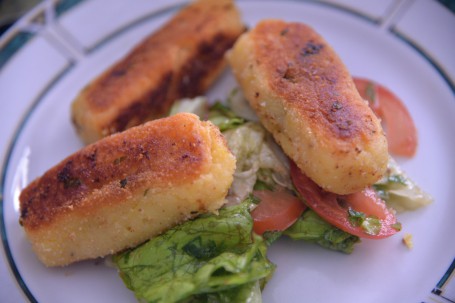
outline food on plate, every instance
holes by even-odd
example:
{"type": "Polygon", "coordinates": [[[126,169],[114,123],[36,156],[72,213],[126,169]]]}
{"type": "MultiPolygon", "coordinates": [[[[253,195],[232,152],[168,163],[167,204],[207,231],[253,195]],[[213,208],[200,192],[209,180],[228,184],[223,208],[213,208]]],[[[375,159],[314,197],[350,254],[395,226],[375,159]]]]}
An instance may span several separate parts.
{"type": "Polygon", "coordinates": [[[387,88],[375,82],[364,78],[354,77],[353,79],[360,94],[364,99],[368,101],[370,105],[378,117],[380,117],[385,127],[388,144],[389,152],[394,155],[406,157],[413,157],[417,151],[418,139],[417,129],[409,112],[401,100],[387,88]]]}
{"type": "Polygon", "coordinates": [[[246,98],[259,117],[261,122],[287,154],[305,174],[326,191],[338,194],[349,194],[360,191],[379,180],[386,171],[388,159],[387,142],[379,120],[365,101],[359,94],[347,69],[330,45],[318,34],[308,26],[300,23],[289,23],[279,20],[262,20],[250,31],[242,35],[228,54],[228,60],[246,98]]]}
{"type": "Polygon", "coordinates": [[[193,111],[202,117],[206,117],[221,129],[229,147],[235,156],[237,163],[233,182],[227,197],[228,203],[221,208],[218,214],[204,214],[174,227],[141,245],[114,255],[112,260],[126,286],[134,292],[139,301],[154,302],[261,302],[261,292],[267,280],[272,278],[275,267],[267,258],[267,248],[282,236],[314,243],[332,250],[351,253],[361,237],[379,239],[397,232],[401,228],[390,210],[379,197],[405,209],[414,209],[429,203],[428,197],[398,167],[391,157],[384,177],[380,181],[358,193],[343,195],[325,192],[306,176],[289,160],[252,113],[245,114],[248,104],[239,90],[234,88],[226,102],[210,104],[206,97],[178,100],[174,105],[170,113],[193,111]],[[335,202],[337,212],[330,212],[330,204],[324,206],[328,198],[335,202]],[[318,207],[329,211],[321,214],[313,209],[314,203],[319,203],[318,207]],[[305,198],[306,194],[299,195],[302,185],[305,191],[310,191],[310,199],[305,198]],[[349,203],[355,205],[357,209],[342,209],[349,203]],[[337,220],[344,220],[345,226],[337,227],[337,220]],[[366,196],[374,202],[362,205],[366,196]]]}
{"type": "Polygon", "coordinates": [[[417,209],[428,205],[433,202],[433,197],[424,191],[402,170],[394,159],[390,157],[386,173],[382,179],[375,183],[372,187],[385,202],[397,212],[402,212],[417,209]]]}
{"type": "MultiPolygon", "coordinates": [[[[334,241],[327,243],[318,239],[309,239],[326,247],[343,251],[350,252],[359,238],[379,239],[391,236],[401,230],[401,226],[390,204],[402,209],[412,209],[431,203],[431,197],[423,192],[397,168],[388,153],[388,145],[379,119],[359,93],[352,78],[347,69],[327,42],[307,25],[271,19],[261,21],[251,30],[240,37],[228,54],[228,60],[247,100],[256,113],[262,124],[273,136],[277,143],[290,159],[289,171],[292,186],[285,186],[299,196],[311,210],[310,215],[305,211],[301,217],[314,223],[321,219],[344,233],[328,231],[314,234],[332,237],[334,241]]],[[[310,226],[314,228],[317,224],[303,224],[298,218],[292,227],[277,230],[296,239],[306,239],[304,230],[310,226]]],[[[234,177],[233,188],[239,182],[234,177]]],[[[390,121],[390,125],[396,125],[398,121],[390,121]]],[[[237,171],[242,162],[238,159],[237,171]]],[[[389,131],[399,131],[393,127],[389,131]]],[[[274,209],[273,214],[281,213],[274,209]]]]}
{"type": "Polygon", "coordinates": [[[284,190],[277,191],[263,190],[258,190],[253,192],[253,196],[259,199],[261,203],[258,203],[257,207],[252,210],[252,214],[254,222],[254,232],[262,236],[266,231],[281,231],[285,230],[298,220],[298,219],[306,208],[302,201],[294,195],[284,190]]]}
{"type": "Polygon", "coordinates": [[[403,243],[407,248],[411,250],[412,248],[413,250],[413,243],[412,234],[406,233],[405,235],[404,233],[403,239],[403,243]]]}
{"type": "Polygon", "coordinates": [[[307,205],[322,218],[329,223],[350,234],[363,238],[379,239],[391,236],[401,230],[401,224],[397,222],[394,211],[389,209],[384,200],[370,186],[361,191],[347,195],[339,195],[325,191],[319,187],[298,168],[295,164],[291,163],[291,174],[292,180],[299,194],[304,198],[307,205]]]}
{"type": "Polygon", "coordinates": [[[195,114],[181,113],[171,117],[155,120],[108,137],[86,147],[65,159],[28,185],[20,194],[20,222],[39,259],[47,266],[61,266],[80,260],[105,256],[137,245],[181,222],[203,213],[217,211],[225,202],[225,197],[232,182],[235,165],[235,160],[218,128],[209,122],[201,122],[195,114]]]}
{"type": "Polygon", "coordinates": [[[228,55],[228,60],[241,87],[233,90],[226,102],[209,103],[206,97],[186,98],[203,92],[222,64],[213,64],[211,53],[222,57],[228,45],[209,29],[212,23],[225,23],[224,12],[229,15],[231,46],[243,29],[232,1],[199,0],[191,4],[120,62],[91,84],[73,105],[73,118],[82,138],[87,142],[162,115],[171,115],[110,136],[88,146],[64,160],[28,186],[20,195],[21,223],[39,259],[47,266],[66,265],[76,261],[110,255],[124,283],[142,302],[260,302],[262,290],[276,267],[267,258],[267,248],[282,235],[315,243],[332,250],[350,253],[361,238],[379,239],[393,235],[402,228],[389,205],[405,210],[418,208],[431,202],[431,198],[403,173],[388,154],[387,142],[379,119],[359,93],[347,69],[326,41],[306,25],[275,20],[265,20],[239,38],[228,55]],[[141,77],[145,75],[166,82],[147,88],[141,77]],[[148,61],[156,61],[158,74],[148,74],[148,61]],[[201,35],[193,39],[190,33],[199,30],[201,35]],[[106,106],[106,112],[96,110],[98,105],[106,106]],[[206,14],[204,19],[193,11],[206,14]],[[208,61],[199,60],[202,53],[208,61]],[[141,112],[148,107],[153,111],[141,112]]]}
{"type": "Polygon", "coordinates": [[[162,27],[144,40],[122,59],[100,75],[83,89],[72,104],[72,119],[77,132],[85,143],[91,143],[103,137],[153,119],[167,115],[170,107],[176,99],[196,96],[206,91],[226,65],[224,58],[225,51],[231,47],[237,38],[245,29],[233,0],[197,0],[186,6],[162,27]]]}
{"type": "Polygon", "coordinates": [[[236,157],[237,163],[233,182],[227,198],[231,204],[239,203],[252,194],[258,200],[257,205],[252,212],[255,233],[269,237],[269,232],[278,232],[295,239],[300,239],[316,243],[328,248],[349,253],[360,238],[379,239],[390,236],[400,231],[401,225],[396,218],[395,212],[414,210],[432,203],[432,197],[426,193],[401,170],[396,162],[390,157],[383,177],[371,186],[353,194],[341,195],[324,191],[290,161],[253,114],[245,115],[245,109],[249,106],[238,89],[234,89],[224,104],[216,103],[208,108],[206,98],[200,97],[190,100],[180,100],[173,106],[173,112],[193,109],[200,115],[208,118],[221,129],[230,149],[236,157]]]}
{"type": "Polygon", "coordinates": [[[139,301],[156,302],[261,302],[261,290],[272,276],[275,266],[267,258],[267,248],[283,233],[295,239],[302,239],[317,243],[328,248],[350,253],[359,239],[340,230],[323,221],[305,207],[301,200],[293,194],[286,158],[260,124],[241,117],[230,109],[230,105],[237,104],[237,108],[248,106],[239,91],[235,90],[229,97],[227,104],[216,103],[209,106],[207,98],[199,97],[192,100],[178,100],[170,112],[177,113],[191,109],[203,117],[207,117],[222,129],[230,149],[235,154],[237,163],[234,175],[235,182],[231,186],[227,198],[229,202],[220,209],[218,214],[204,214],[174,227],[139,246],[114,255],[112,260],[126,286],[134,292],[139,301]],[[271,205],[275,201],[277,205],[271,205]]]}

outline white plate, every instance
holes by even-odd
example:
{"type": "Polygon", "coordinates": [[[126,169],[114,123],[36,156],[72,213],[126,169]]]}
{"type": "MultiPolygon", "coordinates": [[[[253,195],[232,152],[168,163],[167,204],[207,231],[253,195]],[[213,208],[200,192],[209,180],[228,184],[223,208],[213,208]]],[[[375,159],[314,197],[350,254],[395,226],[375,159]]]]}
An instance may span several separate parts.
{"type": "MultiPolygon", "coordinates": [[[[425,57],[401,38],[368,18],[334,6],[311,2],[279,1],[241,1],[239,5],[246,23],[251,26],[261,19],[270,17],[304,22],[312,26],[331,43],[353,75],[374,79],[387,86],[401,98],[409,109],[418,127],[420,144],[417,155],[411,160],[398,159],[401,165],[413,179],[435,198],[435,203],[421,210],[399,215],[404,230],[394,237],[380,241],[364,240],[350,256],[334,252],[307,243],[281,239],[270,248],[269,257],[278,267],[263,294],[264,302],[420,302],[436,300],[447,302],[443,296],[455,301],[454,278],[443,279],[455,257],[455,238],[453,234],[455,162],[455,105],[453,84],[432,63],[431,58],[425,57]],[[409,251],[402,243],[403,233],[412,233],[415,247],[409,251]],[[442,288],[438,295],[431,292],[437,286],[442,288]]],[[[2,99],[12,95],[23,95],[26,102],[18,103],[21,113],[13,117],[19,124],[11,142],[5,146],[5,164],[2,172],[3,222],[2,237],[9,264],[23,292],[30,301],[47,302],[136,302],[133,294],[124,287],[115,270],[94,261],[83,262],[63,268],[45,268],[35,257],[18,222],[18,194],[23,187],[62,159],[82,146],[74,131],[69,118],[70,103],[79,90],[95,76],[121,56],[145,35],[167,20],[176,11],[177,6],[162,2],[142,1],[131,7],[123,1],[111,1],[106,8],[106,1],[95,1],[75,6],[71,14],[59,16],[59,22],[47,24],[41,34],[27,43],[17,58],[12,58],[4,67],[4,71],[18,71],[12,79],[1,78],[3,87],[2,99]],[[116,13],[119,19],[108,21],[101,16],[116,13]],[[35,66],[29,65],[31,55],[35,66]]],[[[231,74],[227,71],[208,94],[211,98],[224,97],[235,84],[231,74]]],[[[2,107],[15,113],[12,100],[2,100],[2,107]]],[[[48,11],[47,18],[55,18],[48,11]]]]}

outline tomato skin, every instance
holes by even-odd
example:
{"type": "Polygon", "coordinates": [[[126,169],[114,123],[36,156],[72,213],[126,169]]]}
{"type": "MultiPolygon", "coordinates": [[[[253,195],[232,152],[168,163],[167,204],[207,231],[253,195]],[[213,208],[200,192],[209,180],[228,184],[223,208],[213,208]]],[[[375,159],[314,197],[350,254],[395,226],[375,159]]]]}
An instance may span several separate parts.
{"type": "Polygon", "coordinates": [[[291,177],[295,187],[300,194],[306,201],[307,205],[322,218],[329,223],[344,231],[362,238],[379,239],[391,236],[399,231],[392,226],[397,223],[395,215],[387,209],[385,202],[381,200],[373,190],[369,188],[361,192],[349,195],[339,195],[324,191],[315,183],[300,171],[300,170],[291,160],[291,177]],[[362,227],[353,225],[349,220],[348,210],[350,209],[364,213],[368,216],[375,216],[381,221],[381,228],[378,234],[374,235],[367,233],[362,227]]]}
{"type": "Polygon", "coordinates": [[[395,155],[406,157],[413,157],[416,153],[418,142],[417,130],[409,112],[400,99],[384,86],[367,79],[357,77],[353,77],[354,82],[362,98],[366,99],[377,116],[381,118],[387,131],[386,135],[389,147],[389,152],[395,155]]]}
{"type": "Polygon", "coordinates": [[[306,207],[299,199],[291,194],[284,191],[280,191],[274,192],[266,190],[259,191],[254,191],[253,195],[261,200],[255,209],[251,213],[254,222],[253,229],[255,233],[261,235],[266,231],[283,231],[293,224],[300,216],[306,207]]]}

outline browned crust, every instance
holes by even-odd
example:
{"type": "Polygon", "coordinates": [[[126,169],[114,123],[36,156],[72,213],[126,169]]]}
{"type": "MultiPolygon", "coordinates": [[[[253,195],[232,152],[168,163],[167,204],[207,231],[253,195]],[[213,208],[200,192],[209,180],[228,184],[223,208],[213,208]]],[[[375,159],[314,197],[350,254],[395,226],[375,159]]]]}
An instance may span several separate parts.
{"type": "Polygon", "coordinates": [[[255,42],[255,52],[262,67],[268,70],[263,74],[267,76],[268,84],[277,95],[282,98],[285,107],[291,107],[297,111],[302,118],[306,120],[312,130],[325,134],[330,134],[329,139],[354,140],[368,141],[375,137],[377,132],[379,131],[375,116],[359,95],[346,68],[329,44],[311,28],[301,23],[287,23],[280,21],[262,23],[251,33],[255,42]]]}
{"type": "Polygon", "coordinates": [[[101,75],[84,89],[74,102],[72,119],[75,126],[84,141],[88,143],[102,137],[155,118],[165,115],[174,101],[179,98],[196,96],[206,91],[225,65],[224,54],[234,43],[237,38],[244,30],[239,13],[232,0],[198,0],[183,9],[160,29],[148,37],[136,47],[125,57],[101,75]]]}
{"type": "Polygon", "coordinates": [[[287,23],[283,21],[270,19],[261,21],[249,32],[242,35],[228,55],[229,61],[249,103],[257,113],[263,124],[273,135],[284,151],[297,165],[303,172],[325,190],[339,194],[347,194],[361,190],[377,181],[385,171],[388,158],[386,139],[379,120],[358,93],[347,68],[327,42],[307,25],[299,23],[287,23]]]}
{"type": "Polygon", "coordinates": [[[27,229],[31,230],[43,227],[51,223],[58,216],[77,207],[81,213],[90,212],[91,208],[104,206],[122,202],[138,189],[149,186],[155,188],[163,187],[168,188],[193,181],[205,171],[211,162],[210,153],[210,145],[205,142],[199,130],[202,126],[197,116],[190,114],[181,114],[168,118],[159,119],[106,138],[86,147],[67,158],[34,181],[21,192],[20,199],[20,222],[27,229]],[[90,199],[90,195],[96,192],[99,199],[94,201],[90,199]],[[99,191],[106,193],[100,195],[99,191]]]}

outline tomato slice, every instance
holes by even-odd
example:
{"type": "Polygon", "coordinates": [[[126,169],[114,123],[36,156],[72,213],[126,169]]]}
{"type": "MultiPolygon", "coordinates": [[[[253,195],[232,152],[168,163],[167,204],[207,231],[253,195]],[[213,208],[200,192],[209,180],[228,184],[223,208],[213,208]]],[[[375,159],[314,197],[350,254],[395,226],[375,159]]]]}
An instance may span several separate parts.
{"type": "Polygon", "coordinates": [[[389,152],[395,155],[407,157],[411,157],[415,155],[418,143],[417,130],[413,120],[409,112],[400,99],[384,86],[369,80],[363,78],[353,77],[354,82],[361,96],[368,101],[371,107],[378,117],[381,118],[385,128],[389,147],[389,152]]]}
{"type": "Polygon", "coordinates": [[[257,206],[251,213],[254,222],[253,229],[255,233],[261,235],[266,231],[283,231],[293,224],[300,216],[305,209],[305,205],[296,197],[285,191],[280,191],[274,192],[266,190],[262,190],[258,191],[254,191],[253,195],[261,200],[257,206]]]}
{"type": "Polygon", "coordinates": [[[386,206],[384,201],[370,188],[365,189],[364,191],[353,194],[343,196],[327,192],[323,190],[309,178],[301,172],[299,168],[291,161],[291,177],[295,187],[300,194],[306,201],[307,205],[326,221],[344,231],[362,238],[378,239],[388,237],[394,234],[399,230],[395,216],[386,206]],[[378,230],[373,234],[361,226],[354,224],[349,214],[350,210],[362,213],[369,217],[373,217],[377,218],[378,226],[378,230]]]}

